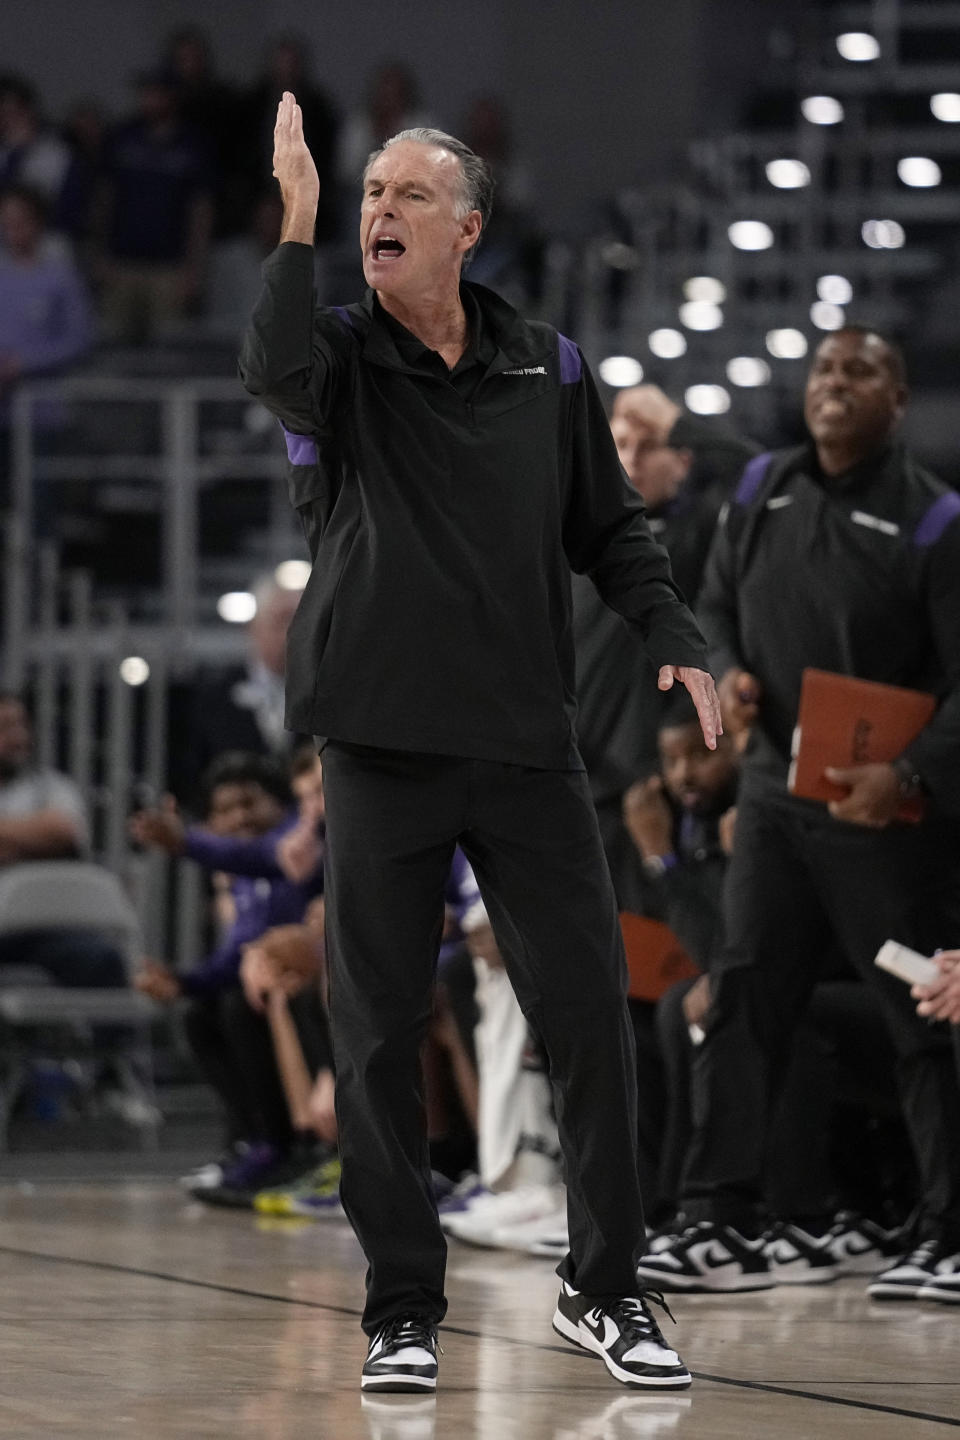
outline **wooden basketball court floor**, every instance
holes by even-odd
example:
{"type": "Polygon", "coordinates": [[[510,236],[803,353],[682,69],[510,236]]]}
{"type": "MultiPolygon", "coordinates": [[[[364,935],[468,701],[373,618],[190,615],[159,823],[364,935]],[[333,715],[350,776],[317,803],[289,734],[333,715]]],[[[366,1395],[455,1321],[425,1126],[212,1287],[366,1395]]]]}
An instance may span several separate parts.
{"type": "Polygon", "coordinates": [[[627,1391],[611,1379],[600,1361],[566,1345],[549,1327],[557,1286],[551,1262],[451,1245],[439,1393],[434,1401],[397,1395],[362,1404],[358,1380],[365,1347],[360,1328],[361,1255],[345,1222],[259,1221],[247,1213],[214,1211],[189,1201],[168,1181],[0,1186],[0,1435],[5,1440],[109,1440],[128,1435],[143,1440],[246,1440],[656,1440],[833,1440],[837,1437],[919,1440],[960,1426],[960,1307],[870,1304],[861,1279],[733,1297],[677,1297],[677,1329],[664,1322],[696,1376],[691,1390],[675,1396],[627,1391]]]}

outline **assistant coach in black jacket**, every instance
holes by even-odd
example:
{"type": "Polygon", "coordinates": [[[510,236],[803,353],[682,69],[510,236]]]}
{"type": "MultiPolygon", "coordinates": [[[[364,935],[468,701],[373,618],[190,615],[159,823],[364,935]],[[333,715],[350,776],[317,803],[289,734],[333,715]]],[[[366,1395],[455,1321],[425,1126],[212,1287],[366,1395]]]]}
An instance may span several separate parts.
{"type": "Polygon", "coordinates": [[[404,132],[371,158],[364,181],[360,231],[368,298],[341,310],[314,307],[311,244],[318,187],[294,99],[286,95],[278,113],[275,165],[286,205],[282,243],[264,268],[264,289],[242,352],[241,377],[287,428],[293,499],[303,517],[315,565],[288,639],[288,726],[322,736],[328,835],[327,934],[345,1208],[369,1260],[364,1328],[372,1339],[361,1382],[365,1389],[434,1389],[436,1326],[443,1316],[445,1247],[432,1194],[418,1079],[418,1056],[442,925],[444,884],[458,840],[474,868],[489,912],[509,957],[516,994],[548,1049],[567,1168],[571,1238],[554,1325],[569,1339],[601,1355],[617,1379],[659,1387],[689,1385],[689,1373],[663,1340],[638,1290],[634,1265],[644,1232],[636,1170],[634,1066],[618,920],[575,737],[569,568],[587,572],[634,629],[660,671],[660,686],[684,682],[698,705],[710,745],[720,716],[700,634],[670,578],[669,565],[623,476],[598,396],[577,347],[546,325],[526,324],[497,296],[459,280],[489,210],[490,180],[483,163],[459,142],[433,131],[404,132]]]}
{"type": "Polygon", "coordinates": [[[874,956],[888,937],[930,954],[960,922],[960,497],[920,467],[896,438],[907,397],[902,361],[892,344],[870,331],[848,326],[820,343],[807,380],[805,414],[812,444],[754,458],[747,466],[713,541],[700,606],[731,724],[752,726],[742,769],[735,842],[724,892],[724,943],[711,970],[711,1004],[696,1064],[694,1109],[698,1120],[679,1203],[694,1226],[669,1249],[644,1257],[640,1273],[669,1289],[749,1290],[773,1284],[762,1237],[761,1178],[769,1124],[793,1035],[831,943],[876,988],[897,1056],[903,1105],[920,1172],[923,1204],[915,1251],[869,1283],[871,1298],[934,1298],[937,1278],[960,1271],[960,1101],[947,1032],[916,1017],[907,984],[874,967],[874,956]],[[865,764],[826,773],[849,792],[828,806],[791,796],[786,784],[803,671],[806,666],[935,693],[939,705],[931,721],[892,764],[865,764]],[[915,791],[928,810],[920,825],[897,822],[901,800],[915,791]]]}

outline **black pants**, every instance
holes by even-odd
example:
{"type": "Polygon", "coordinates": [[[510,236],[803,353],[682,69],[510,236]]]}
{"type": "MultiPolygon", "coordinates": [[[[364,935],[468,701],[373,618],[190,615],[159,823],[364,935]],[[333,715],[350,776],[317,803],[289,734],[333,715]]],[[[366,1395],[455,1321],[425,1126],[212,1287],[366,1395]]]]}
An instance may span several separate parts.
{"type": "Polygon", "coordinates": [[[35,966],[46,971],[58,986],[85,988],[124,988],[128,983],[126,968],[123,956],[111,941],[93,931],[56,928],[34,930],[0,936],[0,966],[7,965],[35,966]]]}
{"type": "MultiPolygon", "coordinates": [[[[222,1101],[227,1114],[228,1140],[267,1141],[284,1151],[295,1139],[288,1106],[278,1071],[268,1020],[250,1008],[240,987],[232,986],[192,1001],[186,1010],[184,1022],[186,1035],[201,1072],[222,1101]]],[[[307,990],[291,1000],[290,1007],[311,1071],[316,1061],[308,1042],[317,1027],[314,1012],[320,1010],[319,998],[307,990]]],[[[325,1030],[321,1011],[319,1030],[325,1030]]]]}
{"type": "Polygon", "coordinates": [[[437,1323],[444,1315],[445,1246],[431,1187],[419,1072],[419,1046],[431,1010],[431,991],[443,919],[443,889],[457,840],[473,866],[520,1004],[541,1038],[547,1054],[566,1169],[571,1248],[559,1272],[584,1293],[600,1297],[636,1293],[635,1256],[644,1233],[636,1160],[635,1048],[625,1000],[627,977],[615,902],[584,775],[494,763],[390,752],[331,742],[323,750],[327,822],[326,917],[344,1206],[369,1262],[363,1329],[372,1334],[391,1316],[415,1312],[437,1323]]]}
{"type": "Polygon", "coordinates": [[[960,935],[960,865],[953,835],[932,826],[892,826],[880,832],[834,821],[822,808],[768,792],[748,777],[740,798],[735,846],[724,891],[725,946],[711,978],[711,1002],[706,1038],[694,1062],[694,1134],[682,1187],[682,1208],[693,1219],[710,1218],[748,1228],[756,1223],[771,1115],[782,1086],[794,1031],[818,978],[818,960],[836,941],[855,971],[876,989],[897,1058],[898,1081],[907,1125],[916,1154],[928,1230],[960,1234],[960,1096],[947,1027],[919,1019],[907,985],[873,966],[874,954],[889,937],[927,953],[960,935]]]}

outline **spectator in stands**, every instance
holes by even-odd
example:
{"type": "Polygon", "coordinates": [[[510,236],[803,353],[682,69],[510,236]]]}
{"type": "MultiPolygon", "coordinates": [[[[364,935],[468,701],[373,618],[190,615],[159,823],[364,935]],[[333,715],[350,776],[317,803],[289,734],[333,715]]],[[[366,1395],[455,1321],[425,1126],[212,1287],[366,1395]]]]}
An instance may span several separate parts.
{"type": "MultiPolygon", "coordinates": [[[[10,396],[18,380],[58,374],[88,351],[94,340],[94,322],[86,287],[68,251],[59,247],[52,249],[46,245],[45,203],[37,193],[17,184],[0,192],[0,446],[6,451],[6,430],[10,417],[10,396]]],[[[55,430],[62,422],[62,407],[48,400],[35,403],[34,424],[41,430],[55,430]]],[[[4,470],[4,460],[0,457],[0,479],[4,470]]]]}
{"type": "Polygon", "coordinates": [[[271,760],[255,755],[228,752],[211,766],[206,777],[206,827],[185,827],[170,798],[162,809],[141,812],[131,821],[131,833],[138,842],[191,858],[206,869],[230,874],[235,917],[216,949],[191,971],[181,974],[150,960],[137,980],[139,988],[159,1001],[171,1001],[182,995],[192,1000],[186,1019],[187,1035],[202,1070],[225,1105],[229,1128],[228,1152],[222,1165],[206,1168],[196,1189],[214,1203],[249,1206],[256,1191],[303,1171],[313,1159],[300,1153],[278,1074],[269,1029],[263,1017],[249,1008],[238,975],[244,950],[274,926],[301,922],[310,899],[323,888],[321,865],[303,882],[290,882],[278,863],[277,846],[298,821],[285,772],[271,760]]]}
{"type": "Polygon", "coordinates": [[[62,129],[62,136],[70,151],[69,165],[53,217],[54,225],[73,241],[79,262],[86,272],[92,264],[91,248],[94,238],[95,202],[103,165],[103,151],[109,125],[104,108],[96,99],[78,100],[69,108],[62,129]]]}
{"type": "Polygon", "coordinates": [[[535,220],[532,181],[528,169],[516,155],[508,113],[502,101],[492,95],[482,95],[475,98],[468,110],[461,128],[466,143],[486,161],[492,172],[496,187],[497,205],[474,264],[473,279],[501,290],[515,290],[525,299],[538,300],[542,292],[545,239],[535,220]]]}
{"type": "Polygon", "coordinates": [[[232,235],[245,228],[248,216],[245,202],[249,183],[240,145],[241,122],[239,96],[235,90],[217,76],[209,34],[201,25],[187,23],[172,31],[167,39],[160,67],[170,74],[177,86],[179,113],[183,123],[204,141],[211,162],[215,212],[213,232],[216,239],[232,235]]]}
{"type": "Polygon", "coordinates": [[[371,152],[391,136],[403,130],[431,124],[430,119],[422,106],[417,79],[412,70],[401,61],[388,61],[377,68],[369,77],[364,103],[347,114],[340,129],[336,160],[336,173],[341,192],[344,231],[354,223],[356,188],[371,152]]]}
{"type": "Polygon", "coordinates": [[[305,135],[315,160],[321,182],[320,199],[315,230],[316,243],[322,244],[334,238],[338,228],[335,182],[337,145],[339,122],[335,108],[326,93],[313,81],[310,46],[302,36],[284,33],[268,42],[261,74],[253,87],[240,96],[240,121],[235,154],[246,183],[242,214],[249,218],[264,176],[273,172],[273,131],[278,103],[285,90],[296,92],[302,110],[305,135]]]}
{"type": "Polygon", "coordinates": [[[750,461],[714,541],[700,605],[731,730],[749,726],[733,855],[724,894],[724,946],[712,969],[710,1006],[696,1066],[696,1126],[680,1203],[693,1225],[667,1249],[642,1260],[640,1275],[665,1288],[751,1289],[772,1284],[762,1238],[761,1179],[770,1120],[797,1022],[813,990],[825,945],[835,941],[857,973],[876,986],[897,1055],[906,1118],[920,1170],[924,1206],[913,1252],[870,1282],[874,1298],[916,1298],[936,1276],[960,1270],[960,1096],[947,1035],[916,1017],[905,985],[875,968],[872,958],[890,935],[926,953],[960,921],[957,815],[960,790],[960,498],[919,467],[896,440],[907,397],[902,358],[894,345],[873,331],[848,326],[820,342],[807,380],[805,414],[812,444],[750,461]],[[940,702],[934,718],[896,761],[826,771],[848,793],[825,808],[793,797],[786,792],[791,741],[804,666],[935,692],[940,702]],[[909,795],[924,797],[928,817],[919,825],[897,824],[898,809],[909,795]]]}
{"type": "MultiPolygon", "coordinates": [[[[77,787],[66,775],[34,765],[32,727],[26,706],[20,695],[0,691],[0,872],[8,866],[36,861],[85,857],[89,848],[89,826],[85,802],[77,787]]],[[[113,944],[93,932],[42,928],[0,938],[0,964],[34,965],[48,972],[58,985],[86,987],[124,987],[127,983],[125,961],[113,944]]]]}
{"type": "Polygon", "coordinates": [[[0,189],[16,184],[28,187],[43,197],[46,203],[55,210],[67,175],[70,158],[69,149],[62,139],[42,124],[37,92],[34,86],[22,76],[11,74],[0,75],[0,189]]]}
{"type": "MultiPolygon", "coordinates": [[[[577,733],[620,907],[643,913],[650,903],[649,885],[623,823],[622,798],[629,786],[657,767],[657,729],[662,709],[648,662],[637,655],[630,633],[599,597],[588,576],[572,576],[579,707],[577,733]]],[[[751,444],[686,414],[658,388],[649,384],[617,393],[611,426],[628,481],[646,502],[651,527],[670,556],[672,573],[691,605],[696,598],[712,530],[724,494],[755,450],[751,444]]]]}
{"type": "Polygon", "coordinates": [[[272,188],[260,194],[254,199],[242,233],[236,234],[214,246],[211,255],[210,274],[207,292],[206,326],[209,330],[232,340],[242,331],[259,293],[262,264],[279,242],[283,210],[279,192],[272,188]]]}
{"type": "Polygon", "coordinates": [[[138,113],[115,130],[106,142],[99,220],[104,318],[111,339],[128,343],[139,343],[168,335],[198,306],[202,297],[213,218],[211,158],[202,136],[185,124],[181,116],[177,81],[167,70],[151,70],[137,76],[138,113]]]}
{"type": "Polygon", "coordinates": [[[204,676],[195,687],[174,695],[171,731],[172,786],[177,796],[190,805],[195,801],[200,777],[218,754],[227,749],[270,755],[285,763],[294,747],[295,737],[284,728],[284,679],[287,631],[303,592],[280,586],[272,576],[261,576],[252,586],[257,608],[248,628],[248,656],[245,664],[204,676]]]}

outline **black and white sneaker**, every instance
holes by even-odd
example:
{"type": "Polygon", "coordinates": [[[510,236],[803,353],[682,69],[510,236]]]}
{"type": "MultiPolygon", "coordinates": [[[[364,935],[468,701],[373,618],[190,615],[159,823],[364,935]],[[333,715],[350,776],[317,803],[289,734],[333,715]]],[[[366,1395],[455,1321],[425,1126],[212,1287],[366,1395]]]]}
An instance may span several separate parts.
{"type": "Polygon", "coordinates": [[[919,1296],[920,1300],[932,1300],[944,1303],[960,1303],[960,1253],[954,1249],[954,1253],[944,1253],[936,1262],[933,1272],[921,1288],[919,1296]]]}
{"type": "Polygon", "coordinates": [[[747,1239],[731,1226],[702,1221],[689,1227],[665,1247],[643,1256],[638,1266],[638,1280],[663,1292],[735,1292],[773,1288],[774,1282],[766,1256],[764,1238],[747,1239]]]}
{"type": "Polygon", "coordinates": [[[773,1279],[776,1284],[802,1285],[828,1283],[836,1278],[839,1271],[825,1236],[816,1237],[799,1225],[780,1221],[764,1234],[764,1253],[773,1279]]]}
{"type": "Polygon", "coordinates": [[[382,1392],[435,1392],[437,1381],[437,1327],[417,1316],[398,1316],[387,1322],[371,1340],[367,1357],[362,1369],[361,1389],[382,1392]]]}
{"type": "Polygon", "coordinates": [[[903,1229],[888,1230],[866,1217],[851,1211],[839,1212],[825,1240],[833,1256],[837,1275],[860,1274],[876,1274],[886,1261],[891,1261],[904,1253],[903,1229]]]}
{"type": "MultiPolygon", "coordinates": [[[[677,1353],[667,1345],[649,1309],[647,1297],[633,1296],[595,1304],[563,1280],[552,1324],[555,1331],[573,1344],[599,1355],[614,1378],[629,1386],[651,1389],[683,1389],[691,1385],[691,1375],[677,1353]]],[[[660,1297],[650,1296],[658,1303],[670,1313],[660,1297]]]]}
{"type": "MultiPolygon", "coordinates": [[[[942,1297],[932,1292],[938,1288],[948,1289],[947,1283],[939,1287],[934,1284],[941,1273],[946,1278],[960,1263],[960,1256],[950,1253],[955,1249],[937,1238],[930,1238],[921,1242],[908,1254],[875,1276],[868,1284],[867,1292],[870,1299],[887,1300],[911,1300],[942,1297]],[[946,1263],[942,1272],[937,1268],[946,1263]]],[[[955,1298],[960,1299],[960,1292],[955,1298]]]]}

